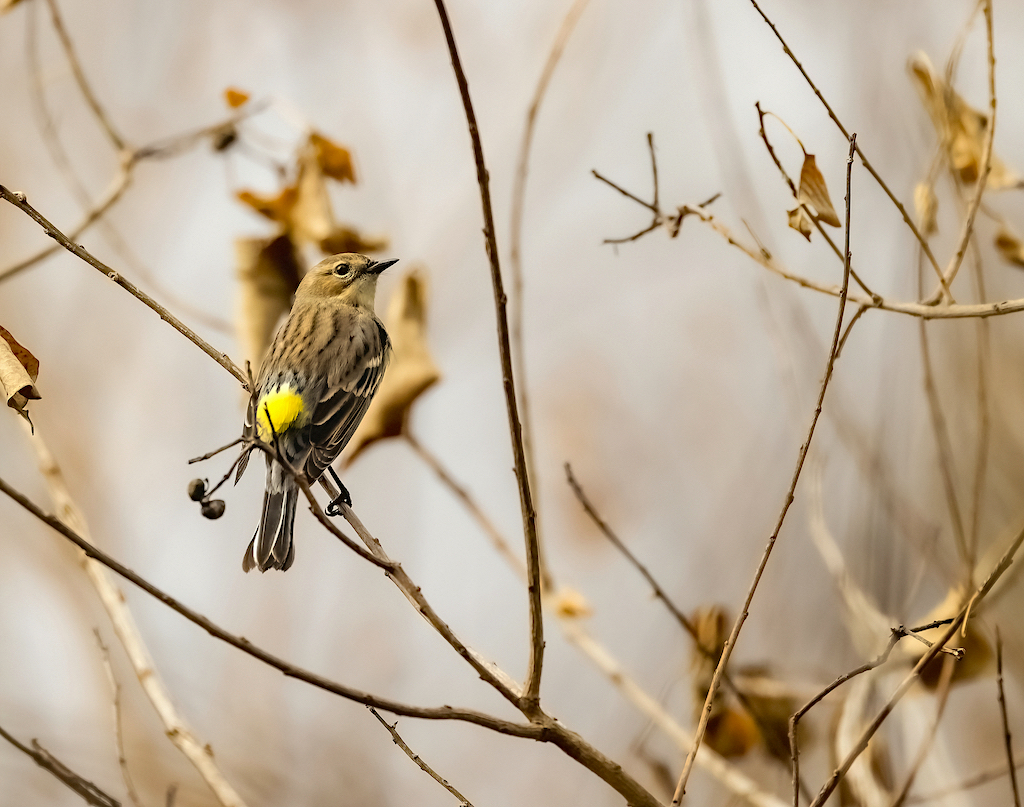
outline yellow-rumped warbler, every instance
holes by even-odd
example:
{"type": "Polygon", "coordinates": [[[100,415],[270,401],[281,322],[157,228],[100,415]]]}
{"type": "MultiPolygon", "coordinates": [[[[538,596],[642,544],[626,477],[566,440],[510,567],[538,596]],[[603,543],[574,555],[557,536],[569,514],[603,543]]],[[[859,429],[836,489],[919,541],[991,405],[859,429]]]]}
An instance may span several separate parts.
{"type": "MultiPolygon", "coordinates": [[[[245,423],[244,436],[277,445],[286,461],[313,482],[318,480],[350,440],[380,384],[389,359],[390,341],[382,323],[374,315],[374,300],[378,275],[398,260],[378,262],[360,254],[346,253],[329,257],[310,269],[299,284],[290,314],[277,333],[262,366],[245,423]]],[[[293,527],[299,488],[294,479],[279,462],[268,455],[265,495],[260,526],[243,559],[243,570],[289,569],[294,560],[293,527]]],[[[236,479],[240,478],[248,459],[241,460],[236,479]]],[[[343,486],[341,497],[348,498],[343,486]]]]}

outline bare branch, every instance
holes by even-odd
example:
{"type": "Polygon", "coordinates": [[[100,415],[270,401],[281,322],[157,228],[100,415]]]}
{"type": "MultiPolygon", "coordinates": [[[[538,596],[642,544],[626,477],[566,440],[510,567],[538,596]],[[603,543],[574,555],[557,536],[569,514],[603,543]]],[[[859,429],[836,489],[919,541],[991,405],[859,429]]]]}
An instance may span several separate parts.
{"type": "Polygon", "coordinates": [[[82,798],[86,803],[95,807],[121,807],[120,803],[95,785],[74,772],[42,747],[36,740],[32,740],[32,748],[23,744],[0,727],[0,736],[16,748],[33,759],[40,767],[49,772],[82,798]]]}
{"type": "Polygon", "coordinates": [[[230,633],[204,616],[186,606],[91,544],[56,518],[48,514],[0,478],[0,491],[86,553],[90,557],[115,572],[214,637],[291,677],[344,698],[400,715],[431,720],[457,720],[476,724],[503,734],[538,739],[543,735],[543,727],[503,720],[480,712],[446,706],[431,708],[411,706],[367,693],[332,681],[291,664],[243,638],[230,633]]]}
{"type": "Polygon", "coordinates": [[[123,739],[121,699],[121,688],[114,674],[110,658],[109,650],[103,641],[98,629],[93,630],[94,635],[101,653],[103,664],[111,690],[111,696],[113,711],[115,746],[122,778],[130,800],[135,807],[143,807],[128,766],[123,739]]]}
{"type": "MultiPolygon", "coordinates": [[[[998,700],[1000,709],[1009,774],[1015,807],[1021,807],[1021,801],[1013,755],[1013,742],[1008,719],[1003,681],[1002,646],[1001,634],[997,625],[996,632],[998,700]]],[[[987,3],[986,8],[990,8],[987,3]]]]}
{"type": "Polygon", "coordinates": [[[515,390],[506,307],[507,301],[503,286],[489,188],[489,182],[482,145],[465,74],[462,67],[449,19],[443,0],[435,0],[464,107],[475,160],[483,214],[486,252],[490,263],[495,305],[503,383],[520,498],[526,551],[531,641],[529,667],[525,687],[525,715],[539,710],[540,688],[544,649],[541,563],[537,527],[515,390]]]}
{"type": "Polygon", "coordinates": [[[806,438],[800,448],[797,462],[788,492],[774,530],[769,539],[741,610],[735,622],[712,680],[694,739],[693,748],[686,758],[672,802],[674,807],[680,803],[693,765],[694,759],[706,731],[716,693],[723,674],[736,645],[739,634],[748,615],[750,605],[795,495],[796,489],[823,405],[824,398],[833,373],[842,330],[850,278],[850,220],[852,165],[856,148],[856,134],[850,137],[850,148],[847,164],[847,178],[845,236],[845,254],[843,278],[840,300],[832,342],[816,405],[806,438]]]}
{"type": "Polygon", "coordinates": [[[54,28],[61,42],[75,79],[84,98],[99,123],[116,149],[120,152],[126,148],[125,140],[117,131],[105,111],[102,107],[86,78],[66,28],[55,0],[47,0],[54,28]]]}
{"type": "Polygon", "coordinates": [[[24,212],[41,226],[46,234],[57,241],[63,247],[96,269],[138,299],[230,373],[248,390],[248,382],[241,370],[234,364],[226,354],[216,350],[155,300],[117,272],[96,258],[80,245],[74,243],[58,230],[29,203],[24,194],[12,191],[0,184],[0,197],[24,212]]]}
{"type": "Polygon", "coordinates": [[[438,774],[417,754],[407,745],[397,731],[397,723],[390,724],[371,706],[366,706],[378,721],[389,731],[395,744],[399,746],[416,765],[458,799],[462,807],[474,807],[467,799],[445,779],[438,774]]]}

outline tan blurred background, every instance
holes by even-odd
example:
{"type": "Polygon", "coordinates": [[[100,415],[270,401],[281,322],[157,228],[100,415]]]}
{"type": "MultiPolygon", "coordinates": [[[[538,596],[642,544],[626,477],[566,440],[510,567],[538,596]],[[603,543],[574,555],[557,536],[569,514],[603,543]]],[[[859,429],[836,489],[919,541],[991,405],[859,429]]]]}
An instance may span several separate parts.
{"type": "MultiPolygon", "coordinates": [[[[751,246],[745,222],[778,261],[799,275],[838,284],[843,267],[816,233],[810,244],[785,225],[792,199],[757,135],[756,101],[781,116],[814,154],[841,216],[847,144],[749,3],[694,0],[633,4],[591,0],[568,43],[537,120],[523,225],[525,355],[535,431],[537,491],[545,546],[555,579],[583,594],[593,611],[586,626],[683,725],[693,726],[689,641],[636,573],[585,518],[561,470],[568,460],[594,502],[685,611],[720,602],[735,615],[776,518],[811,416],[835,317],[836,300],[774,277],[691,217],[673,241],[663,229],[616,248],[601,241],[642,230],[649,214],[592,176],[593,168],[646,199],[652,185],[645,133],[654,132],[663,207],[721,197],[709,209],[751,246]]],[[[428,338],[443,379],[415,405],[410,428],[467,487],[521,554],[520,528],[477,186],[463,112],[435,10],[431,2],[64,3],[60,7],[87,76],[117,129],[135,146],[225,120],[224,89],[237,86],[271,107],[240,127],[240,144],[287,162],[307,125],[352,150],[359,184],[331,187],[337,218],[390,241],[382,256],[402,259],[380,282],[381,311],[407,269],[421,267],[429,285],[428,338]]],[[[237,382],[151,312],[76,258],[61,253],[0,285],[0,320],[42,363],[32,420],[57,457],[99,547],[214,621],[297,664],[355,687],[416,704],[465,706],[515,716],[430,629],[386,579],[299,514],[296,563],[288,574],[243,575],[239,561],[259,517],[261,468],[224,493],[226,515],[207,522],[185,495],[190,459],[237,436],[243,413],[237,382]]],[[[810,484],[819,476],[826,520],[856,582],[894,622],[920,623],[961,577],[923,385],[918,322],[896,314],[867,311],[842,353],[806,473],[734,656],[738,664],[764,664],[805,697],[885,647],[884,632],[867,651],[851,637],[841,596],[811,538],[810,484]]],[[[216,803],[196,773],[165,738],[69,545],[6,498],[0,510],[0,725],[24,741],[34,737],[66,764],[121,799],[109,686],[92,630],[100,629],[122,689],[126,757],[146,805],[160,805],[174,783],[179,807],[216,803]]],[[[291,680],[224,645],[125,582],[122,590],[177,706],[249,805],[454,804],[453,798],[423,776],[364,708],[291,680]]],[[[274,194],[279,179],[238,145],[216,154],[207,142],[170,159],[141,163],[123,199],[78,240],[238,361],[234,239],[269,235],[274,227],[233,198],[238,189],[274,194]]],[[[766,10],[892,189],[908,206],[935,153],[935,133],[905,67],[919,49],[942,71],[973,9],[969,2],[828,3],[768,2],[766,10]]],[[[526,591],[461,505],[400,440],[372,446],[344,475],[359,515],[460,636],[522,681],[528,646],[526,591]]],[[[0,18],[0,183],[20,191],[59,227],[72,228],[84,209],[43,136],[45,103],[74,173],[95,200],[117,173],[117,159],[77,88],[42,1],[25,0],[0,18]]],[[[506,273],[513,174],[529,101],[569,3],[450,3],[451,14],[482,132],[506,273]]],[[[470,725],[398,720],[405,740],[476,805],[621,804],[621,797],[553,747],[498,736],[470,725]]],[[[549,621],[543,697],[547,708],[665,799],[652,758],[677,774],[682,756],[549,621]]],[[[1003,546],[1021,524],[1024,322],[1017,314],[989,320],[987,400],[991,435],[978,520],[979,550],[1003,546]]],[[[956,493],[970,520],[978,430],[977,321],[929,324],[933,365],[953,448],[956,493]]],[[[854,168],[852,251],[860,276],[886,299],[917,297],[917,244],[870,176],[854,168]]],[[[999,763],[1003,753],[992,668],[954,688],[922,791],[999,763]]],[[[1007,165],[1024,167],[1020,81],[1024,63],[1024,17],[1015,3],[994,4],[1000,110],[994,148],[1007,165]]],[[[1024,231],[1020,191],[988,196],[977,229],[989,300],[1024,298],[1024,275],[995,255],[996,216],[1024,231]]],[[[81,800],[7,744],[0,745],[0,805],[75,805],[81,800]]],[[[979,619],[1005,637],[1010,727],[1024,729],[1020,595],[1011,590],[979,619]]],[[[50,510],[33,452],[13,412],[0,418],[0,476],[50,510]]],[[[894,782],[901,781],[935,701],[915,693],[885,729],[894,782]]],[[[0,206],[0,272],[49,242],[25,215],[0,206]]],[[[976,109],[986,105],[985,29],[977,19],[963,49],[956,87],[976,109]]],[[[937,257],[945,264],[962,220],[948,176],[940,171],[937,257]]],[[[804,769],[813,792],[827,773],[830,705],[821,707],[804,769]]],[[[787,793],[787,771],[757,750],[735,762],[771,793],[787,793]]],[[[693,804],[738,803],[699,769],[689,787],[693,804]]],[[[1006,779],[936,804],[1009,803],[1006,779]]],[[[799,174],[800,151],[776,120],[768,131],[790,173],[799,174]]],[[[954,288],[961,303],[976,300],[968,264],[954,288]]],[[[217,479],[231,461],[222,455],[199,472],[217,479]]],[[[879,678],[882,698],[900,677],[879,678]]]]}

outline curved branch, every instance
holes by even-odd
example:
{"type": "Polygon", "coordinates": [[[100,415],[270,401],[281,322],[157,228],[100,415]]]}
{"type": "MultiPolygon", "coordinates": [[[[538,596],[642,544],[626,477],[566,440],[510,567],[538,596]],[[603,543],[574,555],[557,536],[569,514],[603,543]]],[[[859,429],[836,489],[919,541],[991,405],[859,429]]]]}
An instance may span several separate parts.
{"type": "Polygon", "coordinates": [[[485,246],[490,265],[495,304],[503,382],[519,491],[526,549],[531,637],[530,657],[522,708],[528,716],[539,711],[539,696],[544,650],[541,574],[539,544],[536,521],[514,383],[507,312],[507,299],[503,286],[489,188],[489,176],[485,165],[482,145],[465,74],[462,67],[451,26],[443,0],[435,0],[462,99],[474,153],[484,221],[485,246]]]}
{"type": "Polygon", "coordinates": [[[543,726],[516,723],[473,710],[452,708],[447,706],[433,708],[413,706],[377,696],[340,684],[296,666],[251,643],[247,639],[230,633],[206,617],[191,609],[94,546],[53,516],[47,514],[34,503],[0,478],[0,491],[82,550],[86,555],[102,564],[198,626],[215,638],[225,642],[290,677],[353,701],[405,716],[431,720],[457,720],[475,724],[505,734],[533,739],[542,739],[546,733],[543,726]]]}
{"type": "Polygon", "coordinates": [[[151,297],[117,272],[97,259],[82,246],[74,243],[36,210],[27,200],[23,193],[13,192],[0,183],[0,197],[24,212],[41,226],[46,234],[55,240],[63,247],[99,271],[142,302],[176,330],[187,338],[229,372],[241,383],[244,389],[249,390],[249,385],[246,376],[231,360],[225,353],[218,351],[151,297]]]}

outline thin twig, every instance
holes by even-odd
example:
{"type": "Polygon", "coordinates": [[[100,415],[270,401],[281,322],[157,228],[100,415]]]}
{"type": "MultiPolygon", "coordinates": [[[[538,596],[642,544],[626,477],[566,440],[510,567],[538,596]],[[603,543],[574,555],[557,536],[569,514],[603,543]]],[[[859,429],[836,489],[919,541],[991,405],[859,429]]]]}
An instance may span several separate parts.
{"type": "Polygon", "coordinates": [[[955,485],[954,453],[948,427],[935,382],[926,322],[922,320],[918,322],[922,359],[923,381],[933,431],[939,456],[939,468],[955,543],[962,564],[969,576],[970,570],[967,541],[955,485]]]}
{"type": "MultiPolygon", "coordinates": [[[[963,792],[989,783],[1008,775],[1006,762],[1001,762],[998,767],[994,767],[975,774],[959,782],[929,792],[907,796],[907,804],[936,802],[950,795],[963,792]]],[[[1024,766],[1024,758],[1014,760],[1013,766],[1016,770],[1024,766]]]]}
{"type": "MultiPolygon", "coordinates": [[[[989,96],[989,110],[980,162],[981,169],[976,181],[976,185],[958,241],[958,247],[941,279],[943,289],[948,292],[949,286],[956,277],[973,234],[975,218],[981,202],[991,168],[997,105],[995,79],[995,66],[992,0],[984,0],[984,13],[986,25],[989,96]]],[[[937,294],[927,301],[932,302],[936,300],[937,294]]]]}
{"type": "Polygon", "coordinates": [[[113,712],[115,746],[118,758],[119,768],[129,799],[135,807],[142,807],[141,801],[133,780],[127,761],[123,738],[123,725],[121,703],[121,687],[114,674],[110,658],[109,650],[103,641],[98,629],[94,629],[93,633],[98,644],[110,687],[113,712]]]}
{"type": "Polygon", "coordinates": [[[927,735],[921,742],[916,752],[915,757],[904,779],[903,784],[889,807],[901,807],[905,804],[918,773],[930,752],[936,738],[941,721],[944,715],[950,692],[955,666],[955,658],[946,657],[943,661],[936,693],[936,713],[930,724],[927,735]]]}
{"type": "MultiPolygon", "coordinates": [[[[105,214],[122,196],[129,187],[133,174],[129,165],[122,164],[109,189],[84,215],[82,219],[75,227],[68,231],[68,239],[74,241],[105,214]]],[[[5,281],[36,265],[61,249],[60,243],[54,243],[32,255],[0,271],[0,283],[5,281]]]]}
{"type": "Polygon", "coordinates": [[[70,769],[42,747],[37,740],[33,740],[31,747],[24,745],[0,726],[0,736],[16,748],[33,759],[40,767],[52,774],[83,799],[86,803],[95,807],[121,807],[121,803],[90,782],[70,769]]]}
{"type": "Polygon", "coordinates": [[[997,625],[996,630],[996,649],[998,700],[1000,709],[1009,774],[1015,807],[1021,807],[1021,801],[1014,762],[1012,736],[1009,725],[1003,680],[1002,647],[1002,641],[1000,632],[997,625]]]}
{"type": "Polygon", "coordinates": [[[871,739],[894,708],[919,677],[922,670],[939,654],[940,650],[964,624],[967,614],[983,600],[1010,566],[1024,539],[1024,529],[1022,529],[1008,547],[985,581],[976,590],[932,647],[922,656],[869,725],[865,728],[854,747],[833,772],[812,803],[810,807],[820,807],[830,796],[853,763],[867,747],[871,739]]]}
{"type": "Polygon", "coordinates": [[[530,655],[524,695],[525,715],[539,709],[540,689],[544,649],[541,563],[537,527],[515,390],[508,323],[506,311],[507,301],[503,286],[489,188],[489,178],[485,163],[482,145],[465,74],[462,67],[448,15],[443,0],[435,0],[462,100],[472,144],[483,213],[485,244],[491,270],[503,381],[522,515],[527,564],[530,624],[530,655]]]}
{"type": "MultiPolygon", "coordinates": [[[[553,76],[567,43],[589,0],[574,0],[558,30],[537,84],[527,113],[517,161],[511,201],[509,244],[510,248],[511,291],[510,336],[521,418],[525,460],[530,479],[537,481],[530,400],[528,391],[525,348],[523,336],[525,297],[523,292],[524,278],[521,255],[523,221],[530,154],[539,111],[553,76]]],[[[538,544],[541,551],[541,581],[545,592],[555,587],[543,555],[543,541],[539,540],[538,544]]],[[[535,511],[540,509],[537,499],[539,491],[535,491],[535,511]]]]}
{"type": "Polygon", "coordinates": [[[225,353],[216,350],[155,300],[117,272],[96,258],[80,245],[74,243],[36,210],[27,200],[24,194],[12,191],[0,184],[0,197],[24,212],[41,226],[46,234],[57,241],[60,245],[96,269],[145,304],[165,321],[228,371],[248,390],[248,384],[244,375],[225,353]]]}
{"type": "Polygon", "coordinates": [[[126,147],[125,140],[117,131],[101,105],[86,78],[67,31],[55,0],[47,0],[54,28],[61,42],[75,79],[84,98],[99,123],[116,149],[122,152],[126,147]]]}
{"type": "MultiPolygon", "coordinates": [[[[683,629],[692,638],[696,651],[716,665],[720,657],[715,649],[704,644],[695,625],[676,605],[645,566],[628,548],[598,512],[575,477],[570,464],[566,462],[564,466],[569,486],[586,513],[602,533],[626,558],[644,578],[650,586],[656,598],[662,601],[665,606],[683,629]]],[[[723,676],[723,681],[757,725],[770,751],[779,758],[783,758],[785,748],[776,746],[775,734],[770,728],[761,712],[744,692],[731,678],[727,671],[723,676]]]]}
{"type": "MultiPolygon", "coordinates": [[[[947,300],[953,299],[941,270],[925,237],[921,233],[904,206],[896,197],[872,165],[860,147],[857,145],[856,152],[865,168],[869,172],[899,211],[908,226],[920,244],[942,286],[947,300]]],[[[771,29],[789,57],[825,108],[829,116],[840,130],[845,138],[849,141],[851,136],[786,42],[774,24],[762,10],[755,0],[750,0],[753,7],[771,29]]]]}
{"type": "Polygon", "coordinates": [[[371,706],[367,706],[368,710],[390,733],[394,743],[400,747],[415,764],[459,800],[460,804],[464,807],[474,807],[465,797],[445,779],[438,774],[417,754],[407,745],[397,731],[397,723],[390,724],[371,706]]]}
{"type": "Polygon", "coordinates": [[[296,666],[253,644],[244,638],[230,633],[204,616],[186,606],[90,543],[55,517],[47,514],[30,500],[0,478],[0,491],[86,553],[90,557],[118,574],[211,635],[290,677],[350,700],[401,715],[431,720],[456,720],[476,724],[503,734],[538,739],[543,735],[544,727],[511,722],[476,711],[445,706],[434,708],[412,706],[380,697],[340,684],[296,666]]]}
{"type": "Polygon", "coordinates": [[[749,608],[795,495],[796,489],[823,405],[825,395],[833,373],[842,329],[849,285],[851,256],[850,245],[850,220],[853,160],[856,147],[856,134],[850,137],[850,149],[847,162],[846,187],[845,256],[842,289],[833,336],[825,371],[807,436],[800,448],[794,473],[776,525],[768,541],[741,610],[734,624],[721,658],[715,670],[694,739],[693,748],[686,758],[673,798],[674,807],[680,803],[697,753],[706,730],[719,684],[736,644],[740,632],[749,612],[749,608]]]}

